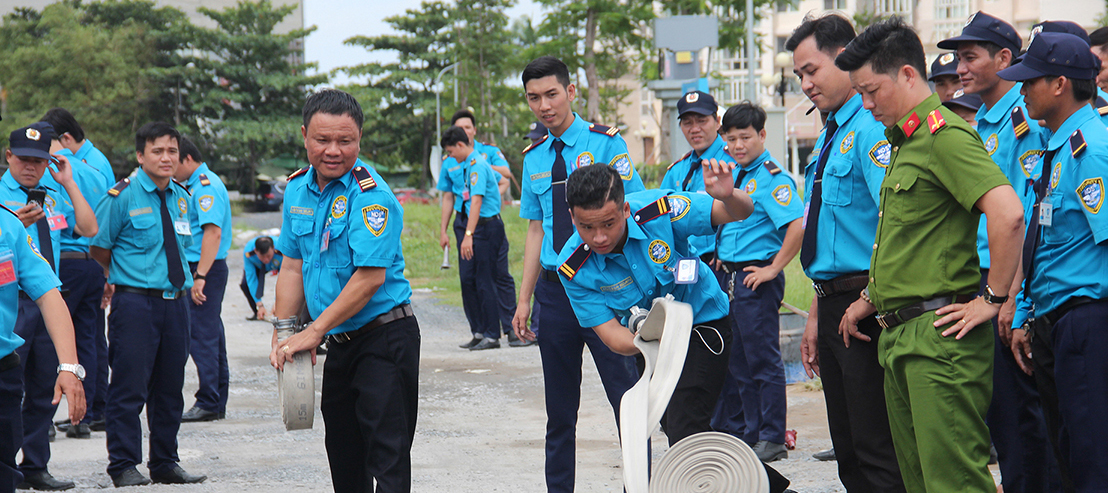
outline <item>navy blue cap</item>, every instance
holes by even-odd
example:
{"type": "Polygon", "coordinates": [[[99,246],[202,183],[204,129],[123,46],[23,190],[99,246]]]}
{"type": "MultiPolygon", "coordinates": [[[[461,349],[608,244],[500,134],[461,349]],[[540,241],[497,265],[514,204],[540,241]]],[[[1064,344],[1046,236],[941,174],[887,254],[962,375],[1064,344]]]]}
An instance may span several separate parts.
{"type": "Polygon", "coordinates": [[[931,65],[931,73],[928,79],[930,81],[934,81],[938,76],[951,75],[957,76],[958,58],[956,53],[950,52],[939,55],[931,65]]]}
{"type": "Polygon", "coordinates": [[[15,130],[10,134],[9,141],[10,151],[14,154],[23,157],[32,157],[50,160],[51,141],[55,136],[55,130],[51,124],[40,121],[26,127],[15,130]]]}
{"type": "Polygon", "coordinates": [[[954,94],[951,100],[941,103],[951,109],[954,106],[960,106],[975,111],[979,110],[983,103],[983,101],[978,94],[966,94],[959,88],[954,94]]]}
{"type": "Polygon", "coordinates": [[[998,45],[1002,48],[1008,48],[1014,55],[1019,53],[1022,45],[1022,40],[1012,25],[1000,19],[980,11],[970,17],[962,31],[961,35],[943,40],[937,44],[938,48],[946,50],[957,50],[959,43],[971,41],[988,41],[998,45]]]}
{"type": "Polygon", "coordinates": [[[1034,25],[1031,31],[1028,43],[1029,47],[1038,34],[1044,32],[1055,32],[1068,33],[1077,36],[1087,43],[1091,45],[1090,39],[1087,31],[1079,25],[1070,21],[1045,21],[1038,24],[1034,25]]]}
{"type": "Polygon", "coordinates": [[[718,105],[712,96],[708,93],[700,91],[690,91],[683,96],[677,103],[678,115],[679,118],[689,112],[705,115],[716,115],[718,110],[718,105]]]}
{"type": "Polygon", "coordinates": [[[1072,79],[1095,80],[1099,69],[1098,59],[1090,50],[1089,45],[1080,38],[1072,34],[1053,32],[1042,32],[1037,35],[1025,54],[1018,58],[1017,63],[997,73],[1000,78],[1012,81],[1022,81],[1044,76],[1064,76],[1072,79]]]}
{"type": "Polygon", "coordinates": [[[547,129],[544,124],[539,121],[536,121],[531,123],[529,127],[529,132],[523,137],[528,139],[535,140],[541,138],[547,134],[547,129]]]}

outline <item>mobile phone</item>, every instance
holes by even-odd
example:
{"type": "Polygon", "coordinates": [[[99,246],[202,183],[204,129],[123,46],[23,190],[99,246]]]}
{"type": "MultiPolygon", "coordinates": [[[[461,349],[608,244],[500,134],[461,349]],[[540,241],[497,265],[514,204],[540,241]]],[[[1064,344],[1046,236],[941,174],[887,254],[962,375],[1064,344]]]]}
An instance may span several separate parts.
{"type": "Polygon", "coordinates": [[[45,190],[39,189],[30,189],[27,193],[28,199],[27,204],[32,204],[36,205],[42,209],[45,202],[46,194],[45,190]]]}

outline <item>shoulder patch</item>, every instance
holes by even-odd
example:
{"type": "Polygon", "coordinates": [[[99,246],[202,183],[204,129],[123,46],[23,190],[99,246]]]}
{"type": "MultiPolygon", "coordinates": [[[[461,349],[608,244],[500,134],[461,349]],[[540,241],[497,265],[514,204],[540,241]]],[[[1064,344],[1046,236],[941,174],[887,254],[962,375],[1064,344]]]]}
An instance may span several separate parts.
{"type": "Polygon", "coordinates": [[[845,154],[853,148],[854,142],[854,131],[849,131],[840,143],[839,149],[841,154],[845,154]]]}
{"type": "Polygon", "coordinates": [[[290,181],[293,179],[303,175],[307,173],[310,168],[310,166],[306,166],[290,174],[287,179],[290,181]]]}
{"type": "Polygon", "coordinates": [[[664,196],[635,212],[634,219],[640,225],[662,216],[670,214],[670,208],[668,196],[664,196]]]}
{"type": "Polygon", "coordinates": [[[379,237],[385,231],[388,220],[388,209],[380,205],[374,204],[362,208],[361,210],[365,227],[375,236],[379,237]]]}
{"type": "Polygon", "coordinates": [[[891,144],[886,140],[881,140],[871,148],[868,154],[874,164],[882,168],[888,168],[891,158],[891,144]]]}
{"type": "Polygon", "coordinates": [[[1103,203],[1103,182],[1102,178],[1098,177],[1084,180],[1076,191],[1080,198],[1084,207],[1092,214],[1097,214],[1103,203]]]}
{"type": "Polygon", "coordinates": [[[781,184],[773,190],[772,195],[775,201],[782,206],[787,206],[791,203],[792,193],[790,186],[786,184],[781,184]]]}
{"type": "Polygon", "coordinates": [[[377,185],[370,172],[362,166],[357,166],[352,169],[353,175],[359,186],[362,192],[367,191],[377,187],[377,185]]]}
{"type": "Polygon", "coordinates": [[[627,153],[622,153],[612,158],[609,164],[612,167],[618,172],[622,179],[626,181],[631,179],[633,175],[633,166],[627,153]]]}
{"type": "Polygon", "coordinates": [[[693,151],[689,150],[684,156],[670,164],[667,168],[667,171],[672,168],[677,164],[687,159],[691,156],[693,151]]]}
{"type": "Polygon", "coordinates": [[[941,113],[938,109],[931,111],[928,116],[927,121],[929,130],[931,134],[935,134],[937,132],[947,124],[941,113]]]}
{"type": "Polygon", "coordinates": [[[1017,106],[1012,110],[1012,125],[1014,133],[1017,139],[1021,139],[1029,133],[1029,125],[1027,122],[1026,116],[1021,107],[1017,106]]]}
{"type": "Polygon", "coordinates": [[[589,129],[591,131],[604,134],[610,137],[614,137],[618,134],[620,130],[615,127],[609,127],[604,125],[594,124],[590,124],[589,129]]]}
{"type": "Polygon", "coordinates": [[[1069,138],[1072,156],[1076,159],[1086,148],[1086,142],[1081,131],[1077,129],[1069,138]]]}
{"type": "Polygon", "coordinates": [[[777,164],[770,160],[766,160],[763,164],[764,168],[772,174],[770,175],[775,175],[781,173],[781,168],[777,164]]]}
{"type": "Polygon", "coordinates": [[[685,216],[691,208],[691,200],[687,197],[679,195],[671,195],[666,197],[668,199],[670,210],[670,218],[671,222],[679,220],[685,216]]]}
{"type": "Polygon", "coordinates": [[[578,271],[583,265],[587,259],[591,256],[591,250],[587,244],[582,243],[559,268],[560,273],[565,276],[568,280],[572,280],[578,271]]]}
{"type": "Polygon", "coordinates": [[[546,141],[549,136],[549,132],[541,138],[535,141],[524,149],[522,150],[521,154],[525,154],[534,148],[546,141]]]}
{"type": "Polygon", "coordinates": [[[211,184],[210,180],[208,178],[205,173],[204,175],[203,173],[199,175],[199,183],[204,186],[207,186],[211,184]]]}
{"type": "Polygon", "coordinates": [[[130,182],[130,178],[125,178],[118,182],[111,188],[107,191],[108,195],[113,197],[117,196],[125,189],[129,186],[130,182]]]}

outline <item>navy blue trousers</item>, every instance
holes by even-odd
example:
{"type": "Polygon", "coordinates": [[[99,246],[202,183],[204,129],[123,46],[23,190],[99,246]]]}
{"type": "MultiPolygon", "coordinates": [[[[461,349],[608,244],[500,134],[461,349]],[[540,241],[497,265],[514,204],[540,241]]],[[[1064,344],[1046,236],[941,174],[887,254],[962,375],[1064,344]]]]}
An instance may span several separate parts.
{"type": "Polygon", "coordinates": [[[1069,465],[1076,492],[1102,491],[1108,483],[1108,423],[1104,418],[1108,403],[1108,335],[1105,324],[1108,319],[1108,299],[1076,307],[1061,317],[1055,324],[1052,331],[1055,362],[1055,377],[1061,421],[1061,454],[1069,465]]]}
{"type": "Polygon", "coordinates": [[[113,477],[142,462],[142,430],[139,413],[146,407],[150,446],[148,466],[152,474],[169,471],[179,460],[177,453],[177,437],[184,405],[183,395],[184,371],[189,352],[189,302],[183,296],[175,300],[117,291],[113,297],[110,317],[109,352],[111,375],[108,391],[106,414],[107,445],[109,460],[108,473],[113,477]]]}
{"type": "MultiPolygon", "coordinates": [[[[229,384],[229,373],[224,325],[221,318],[221,309],[228,277],[228,270],[225,258],[214,261],[206,275],[204,291],[207,301],[200,305],[195,304],[190,297],[191,337],[190,354],[197,369],[199,387],[195,394],[196,406],[207,411],[222,413],[226,412],[229,384]]],[[[197,263],[190,263],[190,268],[195,271],[197,263]]]]}
{"type": "Polygon", "coordinates": [[[17,451],[21,448],[23,439],[21,409],[21,402],[23,393],[22,374],[22,368],[18,365],[0,372],[0,492],[5,493],[13,492],[16,484],[22,482],[23,476],[15,462],[17,451]]]}
{"type": "Polygon", "coordinates": [[[24,474],[38,472],[46,469],[51,455],[48,434],[57,406],[51,403],[56,382],[58,361],[55,348],[43,321],[38,305],[32,300],[21,298],[14,332],[26,341],[16,351],[20,358],[23,371],[24,393],[22,412],[23,458],[19,466],[24,474]]]}
{"type": "MultiPolygon", "coordinates": [[[[104,396],[99,394],[106,391],[106,361],[101,361],[100,349],[103,345],[106,358],[106,342],[103,322],[96,317],[104,317],[100,305],[105,280],[102,267],[93,259],[61,259],[59,267],[59,275],[63,286],[69,293],[66,300],[73,323],[78,360],[86,371],[86,377],[83,383],[86,401],[90,406],[98,400],[103,401],[104,396]],[[101,367],[105,369],[105,374],[101,375],[101,367]],[[101,382],[105,383],[104,387],[99,386],[101,382]]],[[[87,423],[101,416],[93,416],[90,411],[81,422],[87,423]]]]}
{"type": "MultiPolygon", "coordinates": [[[[508,258],[510,246],[502,223],[500,228],[503,238],[497,253],[495,281],[496,285],[501,327],[505,335],[513,332],[512,323],[517,306],[517,296],[514,279],[509,270],[509,262],[508,258]]],[[[533,330],[537,330],[536,326],[533,330]]]]}
{"type": "MultiPolygon", "coordinates": [[[[98,391],[94,399],[85,401],[90,404],[86,415],[91,421],[104,420],[109,377],[109,363],[106,333],[107,319],[105,310],[100,308],[97,304],[96,321],[97,331],[96,348],[97,366],[93,371],[95,382],[98,391]]],[[[91,371],[86,366],[86,372],[91,371]]]]}
{"type": "Polygon", "coordinates": [[[547,417],[545,470],[548,492],[573,492],[575,483],[575,450],[576,426],[580,404],[580,389],[582,378],[582,354],[584,346],[588,346],[618,423],[619,407],[622,396],[637,380],[637,370],[634,357],[618,355],[607,348],[592,328],[581,327],[560,282],[544,280],[540,278],[537,283],[535,297],[541,307],[541,334],[538,339],[543,371],[547,417]]]}
{"type": "MultiPolygon", "coordinates": [[[[731,342],[729,350],[728,378],[725,378],[711,424],[713,430],[730,434],[752,446],[758,441],[758,428],[748,428],[745,408],[748,401],[755,412],[759,412],[756,405],[757,393],[751,378],[745,351],[742,346],[742,339],[736,326],[734,317],[729,315],[726,319],[731,333],[731,342]]],[[[712,270],[722,289],[726,292],[731,275],[719,270],[712,270]]]]}
{"type": "Polygon", "coordinates": [[[454,229],[459,247],[458,262],[463,305],[472,333],[477,336],[499,339],[502,332],[506,334],[511,330],[511,321],[515,311],[515,294],[514,281],[509,274],[507,283],[502,279],[501,272],[507,272],[507,257],[508,245],[504,230],[504,222],[499,218],[488,220],[483,224],[477,226],[473,234],[473,257],[468,261],[461,257],[460,246],[465,237],[466,219],[465,214],[458,214],[454,224],[454,229]],[[507,291],[503,287],[509,282],[507,291]]]}

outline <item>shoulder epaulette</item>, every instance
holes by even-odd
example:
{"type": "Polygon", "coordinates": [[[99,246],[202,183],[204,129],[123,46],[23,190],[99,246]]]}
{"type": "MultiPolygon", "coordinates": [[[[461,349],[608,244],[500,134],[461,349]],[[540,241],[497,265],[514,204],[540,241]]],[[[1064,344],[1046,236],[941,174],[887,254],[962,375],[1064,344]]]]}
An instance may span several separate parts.
{"type": "Polygon", "coordinates": [[[204,186],[207,186],[211,184],[210,180],[207,178],[206,174],[200,174],[199,177],[199,183],[204,186]]]}
{"type": "Polygon", "coordinates": [[[558,269],[567,279],[572,280],[578,271],[584,264],[591,254],[591,250],[587,244],[582,243],[558,269]]]}
{"type": "Polygon", "coordinates": [[[549,137],[548,133],[541,138],[535,141],[524,149],[522,150],[521,154],[525,154],[536,147],[544,142],[549,137]]]}
{"type": "Polygon", "coordinates": [[[619,129],[615,127],[610,127],[602,125],[596,124],[590,124],[589,129],[591,131],[604,134],[610,137],[614,137],[619,133],[619,129]]]}
{"type": "Polygon", "coordinates": [[[108,195],[113,197],[117,196],[125,189],[129,186],[130,182],[130,178],[125,178],[118,182],[111,188],[107,191],[108,195]]]}
{"type": "Polygon", "coordinates": [[[672,163],[667,167],[667,171],[673,167],[680,162],[685,160],[686,159],[691,156],[693,151],[689,150],[683,157],[676,161],[672,163]]]}
{"type": "Polygon", "coordinates": [[[915,131],[919,128],[920,124],[920,120],[917,113],[913,112],[910,116],[901,127],[906,137],[911,137],[915,131]]]}
{"type": "Polygon", "coordinates": [[[1086,148],[1086,142],[1081,131],[1077,129],[1069,138],[1072,156],[1076,159],[1086,148]]]}
{"type": "Polygon", "coordinates": [[[352,171],[354,177],[357,181],[362,192],[367,191],[377,187],[377,185],[370,172],[362,166],[355,166],[352,171]]]}
{"type": "Polygon", "coordinates": [[[1018,106],[1012,110],[1012,125],[1014,133],[1017,139],[1020,139],[1029,133],[1029,125],[1022,109],[1018,106]]]}
{"type": "Polygon", "coordinates": [[[1108,100],[1106,100],[1102,97],[1098,96],[1096,102],[1096,107],[1098,112],[1101,116],[1105,116],[1108,112],[1108,100]]]}
{"type": "Polygon", "coordinates": [[[781,168],[771,160],[767,159],[762,165],[773,175],[781,173],[781,168]]]}
{"type": "Polygon", "coordinates": [[[947,124],[941,113],[938,109],[931,111],[928,116],[927,121],[930,133],[934,134],[947,124]]]}
{"type": "Polygon", "coordinates": [[[657,218],[670,213],[670,208],[668,196],[664,196],[637,211],[634,216],[634,220],[640,225],[657,218]]]}
{"type": "Polygon", "coordinates": [[[288,176],[288,180],[290,181],[295,178],[302,176],[307,173],[310,168],[310,166],[306,166],[292,173],[288,176]]]}

